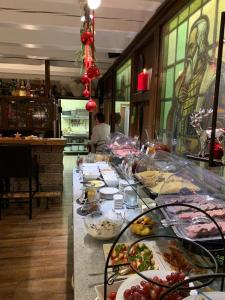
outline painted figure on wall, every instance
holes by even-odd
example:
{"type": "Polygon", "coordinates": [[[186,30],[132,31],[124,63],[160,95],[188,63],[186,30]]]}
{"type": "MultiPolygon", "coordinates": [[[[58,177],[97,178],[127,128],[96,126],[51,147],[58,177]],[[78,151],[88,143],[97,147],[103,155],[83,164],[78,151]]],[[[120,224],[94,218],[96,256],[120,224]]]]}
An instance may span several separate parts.
{"type": "MultiPolygon", "coordinates": [[[[215,74],[216,67],[214,62],[209,58],[209,44],[208,40],[209,30],[209,19],[205,16],[201,16],[192,26],[188,39],[186,49],[186,54],[183,73],[178,78],[175,84],[175,100],[173,101],[171,109],[168,116],[167,124],[167,128],[173,132],[173,137],[177,139],[177,150],[181,152],[191,151],[191,152],[196,150],[197,143],[195,138],[196,134],[190,124],[190,115],[194,112],[196,112],[203,108],[207,109],[213,106],[213,101],[214,87],[216,72],[215,74]]],[[[206,126],[210,126],[210,121],[208,118],[206,126]]],[[[223,77],[225,72],[223,67],[223,77]]]]}

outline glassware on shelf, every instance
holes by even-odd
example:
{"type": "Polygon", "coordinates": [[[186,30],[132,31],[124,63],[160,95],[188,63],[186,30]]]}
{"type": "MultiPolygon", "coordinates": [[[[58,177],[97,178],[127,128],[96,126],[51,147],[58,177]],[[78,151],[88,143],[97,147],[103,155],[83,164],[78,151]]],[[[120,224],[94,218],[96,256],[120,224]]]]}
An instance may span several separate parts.
{"type": "Polygon", "coordinates": [[[27,80],[26,85],[26,96],[31,96],[31,85],[29,80],[27,80]]]}

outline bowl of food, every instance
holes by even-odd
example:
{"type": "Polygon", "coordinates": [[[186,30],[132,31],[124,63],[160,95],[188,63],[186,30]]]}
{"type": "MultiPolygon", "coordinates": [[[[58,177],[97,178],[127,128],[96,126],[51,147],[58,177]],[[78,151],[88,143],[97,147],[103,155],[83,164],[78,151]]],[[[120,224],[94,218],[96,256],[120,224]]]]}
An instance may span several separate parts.
{"type": "Polygon", "coordinates": [[[104,214],[100,212],[94,212],[86,216],[84,220],[84,223],[88,234],[94,238],[100,240],[109,240],[115,238],[120,232],[124,221],[121,215],[121,214],[114,213],[113,211],[104,214]]]}
{"type": "Polygon", "coordinates": [[[132,233],[137,234],[135,235],[146,236],[152,234],[153,228],[153,227],[155,223],[150,217],[146,216],[144,216],[135,221],[134,223],[130,225],[130,229],[132,233]]]}

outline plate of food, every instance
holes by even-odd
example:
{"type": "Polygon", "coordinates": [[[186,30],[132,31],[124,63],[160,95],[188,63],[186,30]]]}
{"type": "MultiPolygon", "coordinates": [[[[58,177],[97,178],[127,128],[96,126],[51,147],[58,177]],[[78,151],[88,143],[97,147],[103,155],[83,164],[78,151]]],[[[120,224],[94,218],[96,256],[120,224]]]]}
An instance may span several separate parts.
{"type": "MultiPolygon", "coordinates": [[[[130,255],[128,258],[127,252],[129,248],[129,243],[121,243],[117,244],[113,250],[110,260],[109,264],[115,266],[119,264],[126,264],[130,260],[132,265],[134,269],[138,270],[139,272],[147,270],[165,270],[158,257],[154,249],[154,242],[147,242],[143,243],[138,243],[134,245],[130,251],[130,255]]],[[[103,248],[105,259],[105,261],[111,248],[112,244],[103,244],[103,248]]],[[[131,275],[134,271],[128,267],[128,272],[124,273],[124,276],[131,275]]]]}
{"type": "MultiPolygon", "coordinates": [[[[163,288],[162,288],[145,280],[136,274],[128,278],[123,282],[119,288],[116,296],[116,300],[128,300],[132,299],[151,300],[157,300],[163,292],[163,288]]],[[[172,273],[165,271],[149,270],[141,273],[146,276],[146,277],[162,284],[171,286],[177,283],[182,281],[186,278],[184,273],[172,273]]],[[[190,291],[186,290],[181,290],[170,294],[172,300],[183,299],[191,295],[197,295],[195,290],[190,291]]]]}
{"type": "Polygon", "coordinates": [[[103,181],[99,180],[92,180],[88,182],[92,185],[92,186],[96,188],[100,188],[106,185],[105,184],[103,181]]]}
{"type": "Polygon", "coordinates": [[[207,274],[213,272],[210,268],[212,265],[207,257],[202,256],[194,254],[186,249],[184,249],[174,241],[169,240],[165,242],[163,241],[157,241],[155,246],[155,250],[162,264],[166,270],[176,272],[183,272],[187,275],[194,274],[207,274]],[[173,258],[176,257],[176,259],[173,258]]]}
{"type": "Polygon", "coordinates": [[[193,192],[199,191],[199,188],[190,181],[185,179],[170,172],[155,171],[149,170],[148,171],[140,172],[135,174],[135,177],[142,183],[152,192],[158,194],[174,194],[178,193],[182,190],[181,189],[185,188],[193,192]]]}

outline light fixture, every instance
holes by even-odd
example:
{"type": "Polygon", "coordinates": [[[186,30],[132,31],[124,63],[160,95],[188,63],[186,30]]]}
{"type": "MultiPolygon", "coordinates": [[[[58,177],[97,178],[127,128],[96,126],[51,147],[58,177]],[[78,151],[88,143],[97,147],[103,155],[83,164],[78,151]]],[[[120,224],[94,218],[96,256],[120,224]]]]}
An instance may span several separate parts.
{"type": "Polygon", "coordinates": [[[101,0],[89,0],[87,1],[88,3],[89,8],[94,10],[98,8],[101,4],[101,0]]]}
{"type": "Polygon", "coordinates": [[[27,24],[22,24],[20,25],[21,29],[30,30],[40,30],[40,26],[27,24]]]}
{"type": "Polygon", "coordinates": [[[38,48],[37,45],[33,44],[23,44],[24,47],[29,48],[38,48]]]}
{"type": "Polygon", "coordinates": [[[46,60],[50,59],[50,57],[44,56],[36,56],[28,55],[27,58],[32,59],[46,60]]]}

